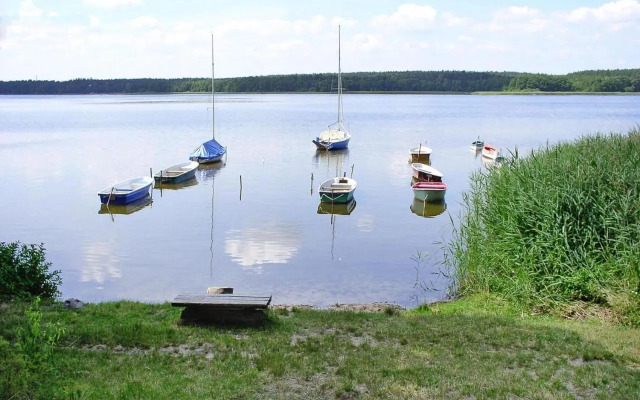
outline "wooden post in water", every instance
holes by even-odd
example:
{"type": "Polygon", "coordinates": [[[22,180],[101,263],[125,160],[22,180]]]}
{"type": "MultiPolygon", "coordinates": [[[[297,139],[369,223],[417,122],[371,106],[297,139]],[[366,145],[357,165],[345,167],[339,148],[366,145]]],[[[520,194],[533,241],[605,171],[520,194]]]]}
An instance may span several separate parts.
{"type": "MultiPolygon", "coordinates": [[[[154,184],[152,180],[152,184],[150,188],[150,194],[152,200],[153,198],[153,188],[154,184]]],[[[150,168],[150,176],[152,179],[153,181],[153,174],[151,166],[150,168]]]]}
{"type": "Polygon", "coordinates": [[[353,177],[353,173],[354,165],[356,164],[353,164],[351,168],[351,173],[350,177],[352,178],[353,177]]]}
{"type": "Polygon", "coordinates": [[[241,202],[242,196],[242,186],[243,188],[242,181],[242,177],[240,174],[240,193],[239,198],[241,202]]]}
{"type": "Polygon", "coordinates": [[[312,171],[311,176],[311,180],[310,187],[311,185],[310,190],[312,196],[313,194],[313,185],[314,175],[312,171]]]}

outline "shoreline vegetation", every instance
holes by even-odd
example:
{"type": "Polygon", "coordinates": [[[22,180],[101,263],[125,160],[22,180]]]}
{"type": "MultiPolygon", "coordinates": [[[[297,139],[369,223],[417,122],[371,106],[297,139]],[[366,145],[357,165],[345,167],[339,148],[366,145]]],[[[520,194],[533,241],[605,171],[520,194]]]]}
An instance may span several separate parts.
{"type": "MultiPolygon", "coordinates": [[[[640,69],[622,69],[618,70],[603,70],[583,71],[560,75],[506,72],[439,71],[344,72],[345,92],[352,93],[442,94],[591,94],[614,93],[640,93],[640,69]]],[[[135,79],[87,79],[83,78],[64,81],[34,80],[10,81],[0,81],[0,94],[11,95],[99,94],[145,94],[178,93],[211,93],[211,78],[186,78],[164,79],[147,78],[135,79]]],[[[328,93],[333,91],[337,84],[334,74],[328,73],[300,74],[220,78],[215,80],[216,92],[223,93],[328,93]]]]}
{"type": "MultiPolygon", "coordinates": [[[[20,296],[0,304],[0,398],[23,399],[181,398],[292,399],[491,399],[495,398],[562,399],[635,399],[640,391],[640,154],[640,128],[632,128],[628,133],[586,136],[575,141],[546,146],[523,156],[514,148],[499,165],[472,174],[470,190],[463,196],[464,215],[455,231],[444,260],[452,272],[452,301],[421,305],[409,311],[390,306],[344,307],[318,310],[300,306],[270,307],[264,326],[182,325],[179,307],[124,301],[88,304],[78,309],[67,309],[50,294],[41,302],[20,296]]],[[[3,276],[9,280],[11,271],[21,271],[0,292],[4,298],[25,279],[30,284],[23,290],[38,291],[29,276],[57,283],[57,271],[49,274],[43,246],[1,245],[0,258],[3,276]]]]}

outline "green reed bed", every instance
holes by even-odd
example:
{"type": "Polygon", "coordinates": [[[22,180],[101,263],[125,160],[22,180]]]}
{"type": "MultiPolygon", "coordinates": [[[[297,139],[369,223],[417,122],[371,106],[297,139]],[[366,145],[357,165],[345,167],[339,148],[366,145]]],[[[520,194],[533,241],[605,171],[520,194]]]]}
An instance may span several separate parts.
{"type": "Polygon", "coordinates": [[[640,285],[640,135],[637,128],[624,135],[613,134],[584,137],[572,143],[563,143],[535,151],[525,157],[519,157],[516,151],[503,165],[474,173],[469,192],[464,195],[465,214],[449,248],[450,262],[456,266],[456,292],[461,295],[477,292],[494,292],[524,307],[547,308],[576,301],[626,307],[622,313],[638,322],[638,292],[640,285]]]}

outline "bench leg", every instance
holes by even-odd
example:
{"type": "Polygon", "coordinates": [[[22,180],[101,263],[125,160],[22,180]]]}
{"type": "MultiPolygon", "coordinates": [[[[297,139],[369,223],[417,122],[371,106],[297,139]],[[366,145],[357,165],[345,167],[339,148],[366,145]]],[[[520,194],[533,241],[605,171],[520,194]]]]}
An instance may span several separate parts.
{"type": "Polygon", "coordinates": [[[181,324],[212,325],[218,324],[223,325],[242,325],[255,326],[264,324],[266,320],[266,314],[263,310],[251,309],[221,309],[197,307],[186,307],[181,314],[181,324]]]}

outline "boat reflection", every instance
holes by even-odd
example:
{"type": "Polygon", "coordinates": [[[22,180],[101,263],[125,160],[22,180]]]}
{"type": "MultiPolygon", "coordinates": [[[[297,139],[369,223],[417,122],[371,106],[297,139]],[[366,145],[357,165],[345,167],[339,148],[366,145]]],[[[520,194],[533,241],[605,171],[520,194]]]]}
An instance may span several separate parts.
{"type": "Polygon", "coordinates": [[[210,163],[200,164],[196,172],[197,180],[202,182],[212,180],[215,176],[225,165],[225,163],[220,162],[218,163],[210,163]]]}
{"type": "Polygon", "coordinates": [[[184,181],[177,183],[155,183],[154,189],[162,191],[163,190],[180,190],[189,187],[194,186],[198,184],[198,180],[194,177],[184,181]]]}
{"type": "Polygon", "coordinates": [[[350,215],[355,208],[356,204],[355,198],[346,203],[341,203],[321,202],[318,207],[317,213],[320,214],[347,215],[350,215]]]}
{"type": "Polygon", "coordinates": [[[153,201],[151,196],[147,196],[140,199],[130,203],[126,204],[113,204],[109,205],[105,204],[101,204],[100,210],[97,212],[100,214],[111,214],[112,216],[115,214],[121,214],[126,215],[131,214],[151,205],[153,201]]]}
{"type": "Polygon", "coordinates": [[[504,159],[500,158],[494,159],[483,156],[482,157],[482,165],[486,168],[496,167],[500,167],[501,166],[504,159]]]}
{"type": "Polygon", "coordinates": [[[343,165],[348,165],[349,159],[349,148],[341,149],[328,151],[326,150],[317,150],[314,156],[314,160],[316,165],[324,165],[326,164],[328,176],[337,176],[341,175],[343,165]],[[331,169],[335,168],[335,172],[331,169]]]}
{"type": "Polygon", "coordinates": [[[423,202],[414,198],[410,208],[413,213],[419,216],[427,218],[432,218],[441,214],[446,210],[446,202],[444,201],[436,203],[423,202]]]}

